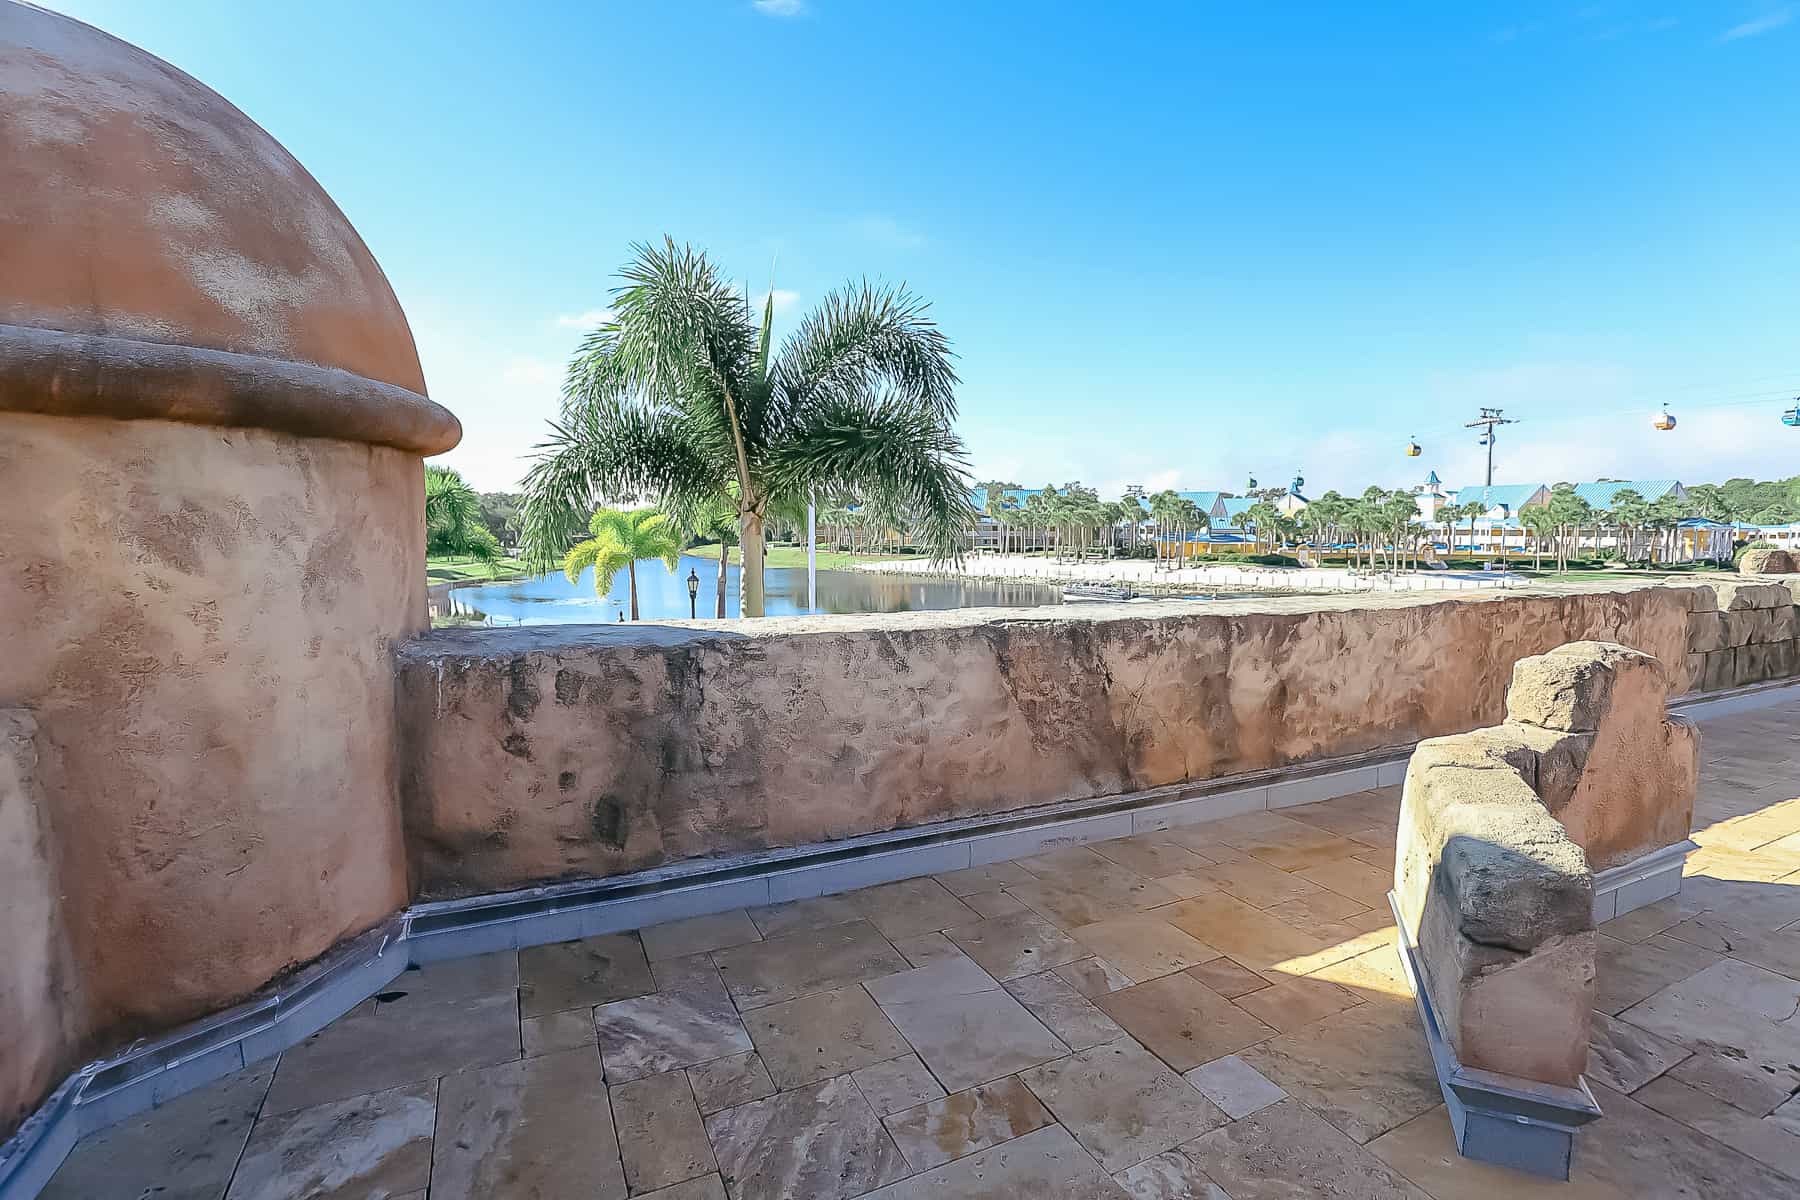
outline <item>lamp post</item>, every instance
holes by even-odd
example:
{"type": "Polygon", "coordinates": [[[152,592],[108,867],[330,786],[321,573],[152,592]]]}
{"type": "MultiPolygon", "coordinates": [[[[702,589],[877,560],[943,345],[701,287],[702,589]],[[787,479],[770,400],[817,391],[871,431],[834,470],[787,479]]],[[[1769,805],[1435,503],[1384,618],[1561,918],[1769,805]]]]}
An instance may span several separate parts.
{"type": "Polygon", "coordinates": [[[687,590],[690,601],[690,619],[696,619],[697,594],[699,586],[699,580],[696,572],[692,567],[686,581],[687,590]]]}

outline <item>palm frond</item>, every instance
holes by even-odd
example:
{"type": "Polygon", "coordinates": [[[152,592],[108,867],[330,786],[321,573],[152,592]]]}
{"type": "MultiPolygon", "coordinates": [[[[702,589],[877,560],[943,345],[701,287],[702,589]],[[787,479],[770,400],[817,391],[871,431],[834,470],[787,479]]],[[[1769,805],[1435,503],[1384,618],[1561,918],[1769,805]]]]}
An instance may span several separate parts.
{"type": "Polygon", "coordinates": [[[710,502],[720,494],[719,479],[730,475],[729,450],[707,444],[677,410],[629,401],[623,394],[599,394],[569,408],[561,421],[551,421],[549,437],[537,447],[537,459],[525,478],[522,517],[524,555],[534,569],[550,569],[587,524],[594,503],[601,499],[652,495],[676,513],[710,502]]]}
{"type": "Polygon", "coordinates": [[[905,288],[871,284],[867,280],[832,291],[785,342],[769,375],[780,395],[780,416],[791,417],[817,396],[891,391],[903,398],[918,402],[947,424],[955,415],[955,376],[948,340],[927,314],[928,305],[905,288]]]}
{"type": "Polygon", "coordinates": [[[893,524],[912,527],[937,560],[960,558],[964,534],[977,515],[970,499],[967,458],[963,443],[931,403],[891,392],[874,396],[820,395],[800,415],[802,420],[767,457],[766,476],[773,495],[789,500],[807,495],[854,496],[893,524]]]}

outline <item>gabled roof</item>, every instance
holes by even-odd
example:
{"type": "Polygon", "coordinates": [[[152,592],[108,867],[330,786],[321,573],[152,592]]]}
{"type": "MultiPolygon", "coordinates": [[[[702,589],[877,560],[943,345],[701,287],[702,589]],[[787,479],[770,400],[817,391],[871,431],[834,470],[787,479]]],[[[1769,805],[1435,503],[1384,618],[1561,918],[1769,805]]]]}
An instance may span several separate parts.
{"type": "Polygon", "coordinates": [[[1503,506],[1513,513],[1537,497],[1539,492],[1546,490],[1546,485],[1539,483],[1530,484],[1494,485],[1490,486],[1476,485],[1464,487],[1453,493],[1451,502],[1458,505],[1481,501],[1487,510],[1503,506]]]}
{"type": "Polygon", "coordinates": [[[1210,514],[1221,495],[1220,490],[1202,490],[1200,491],[1181,491],[1175,493],[1179,498],[1190,501],[1203,512],[1210,514]]]}
{"type": "MultiPolygon", "coordinates": [[[[1030,497],[1041,493],[1045,489],[1021,488],[1007,488],[1001,501],[1001,506],[1011,508],[1022,507],[1030,497]]],[[[971,502],[978,511],[986,512],[988,507],[988,489],[984,487],[975,487],[970,489],[971,502]]],[[[1062,489],[1053,489],[1060,495],[1062,489]]]]}
{"type": "Polygon", "coordinates": [[[1238,527],[1245,512],[1259,502],[1252,497],[1230,497],[1220,499],[1213,509],[1213,518],[1229,527],[1238,527]]]}
{"type": "Polygon", "coordinates": [[[1685,490],[1677,480],[1665,480],[1592,482],[1576,484],[1573,489],[1575,494],[1597,509],[1610,509],[1614,497],[1619,491],[1636,490],[1647,502],[1653,503],[1665,496],[1672,494],[1685,498],[1685,490]]]}

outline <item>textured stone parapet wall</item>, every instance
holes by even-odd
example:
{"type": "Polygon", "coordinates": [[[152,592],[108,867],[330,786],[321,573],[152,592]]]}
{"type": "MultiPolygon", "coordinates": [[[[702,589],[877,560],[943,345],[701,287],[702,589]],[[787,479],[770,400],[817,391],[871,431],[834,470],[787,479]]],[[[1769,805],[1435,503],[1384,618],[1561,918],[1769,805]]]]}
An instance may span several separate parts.
{"type": "Polygon", "coordinates": [[[1722,580],[1706,587],[1682,589],[1695,597],[1697,605],[1690,622],[1687,672],[1695,690],[1714,691],[1800,674],[1800,615],[1796,612],[1794,592],[1783,582],[1722,580]]]}
{"type": "Polygon", "coordinates": [[[496,890],[557,878],[602,876],[694,857],[807,843],[1072,799],[1101,796],[1392,747],[1498,720],[1514,662],[1572,640],[1602,638],[1642,649],[1670,663],[1682,691],[1691,610],[1711,600],[1697,588],[1641,587],[1636,589],[1465,597],[1323,597],[713,623],[437,631],[404,647],[400,659],[404,818],[416,885],[427,896],[496,890]]]}
{"type": "Polygon", "coordinates": [[[44,804],[35,721],[26,710],[0,708],[0,1135],[10,1129],[60,1072],[70,1067],[77,1042],[76,1015],[64,929],[57,903],[58,891],[49,823],[44,804]]]}

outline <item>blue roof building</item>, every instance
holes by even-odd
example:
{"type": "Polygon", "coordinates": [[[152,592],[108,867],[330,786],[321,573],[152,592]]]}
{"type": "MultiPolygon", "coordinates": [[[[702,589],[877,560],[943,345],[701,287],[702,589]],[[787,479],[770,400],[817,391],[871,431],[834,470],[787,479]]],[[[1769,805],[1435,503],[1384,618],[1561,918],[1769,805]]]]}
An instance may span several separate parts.
{"type": "Polygon", "coordinates": [[[1481,502],[1486,512],[1501,510],[1503,516],[1512,516],[1528,504],[1545,503],[1549,500],[1549,488],[1542,483],[1530,484],[1496,485],[1489,486],[1479,485],[1463,487],[1452,494],[1449,503],[1456,505],[1481,502]]]}
{"type": "Polygon", "coordinates": [[[1638,492],[1646,502],[1654,503],[1666,496],[1672,496],[1677,499],[1686,499],[1687,492],[1678,480],[1665,480],[1592,482],[1576,484],[1573,489],[1575,494],[1589,503],[1594,509],[1610,510],[1615,496],[1619,491],[1630,490],[1638,492]]]}

